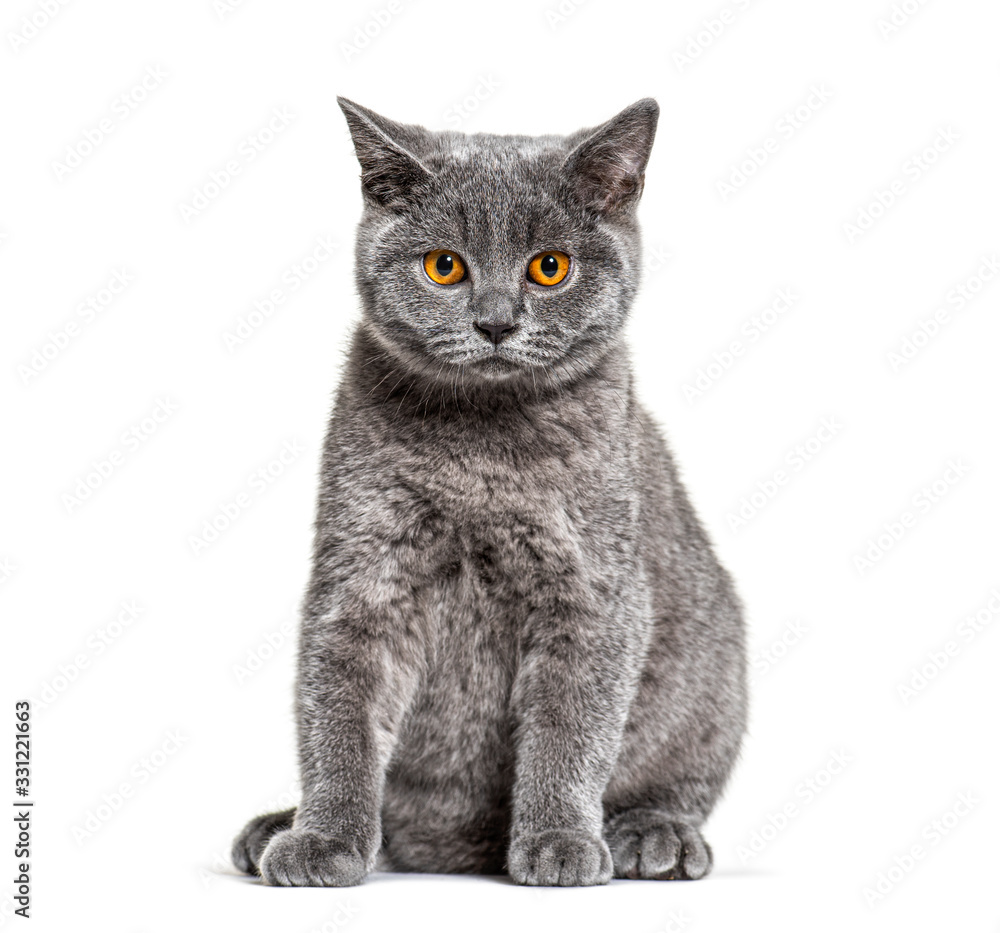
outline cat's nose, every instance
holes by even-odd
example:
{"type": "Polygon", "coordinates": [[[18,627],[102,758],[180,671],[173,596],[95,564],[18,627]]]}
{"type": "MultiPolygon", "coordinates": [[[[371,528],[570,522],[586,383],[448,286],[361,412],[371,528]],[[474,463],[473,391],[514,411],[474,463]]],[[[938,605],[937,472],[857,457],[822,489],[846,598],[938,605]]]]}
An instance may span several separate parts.
{"type": "Polygon", "coordinates": [[[474,323],[476,328],[497,346],[510,333],[516,329],[516,324],[512,322],[498,322],[476,321],[474,323]]]}

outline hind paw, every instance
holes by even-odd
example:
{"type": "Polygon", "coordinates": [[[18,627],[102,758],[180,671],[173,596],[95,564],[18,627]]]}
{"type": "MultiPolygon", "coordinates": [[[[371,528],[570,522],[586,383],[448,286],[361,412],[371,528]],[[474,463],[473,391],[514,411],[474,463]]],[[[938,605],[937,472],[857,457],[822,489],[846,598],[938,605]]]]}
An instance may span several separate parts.
{"type": "Polygon", "coordinates": [[[234,841],[231,853],[231,860],[237,869],[247,874],[260,875],[260,860],[269,841],[277,833],[291,827],[296,812],[294,808],[289,810],[256,817],[247,824],[234,841]]]}
{"type": "Polygon", "coordinates": [[[609,820],[606,826],[605,835],[612,854],[615,878],[670,880],[697,880],[708,874],[712,866],[712,852],[696,827],[653,809],[636,808],[619,814],[609,820]]]}

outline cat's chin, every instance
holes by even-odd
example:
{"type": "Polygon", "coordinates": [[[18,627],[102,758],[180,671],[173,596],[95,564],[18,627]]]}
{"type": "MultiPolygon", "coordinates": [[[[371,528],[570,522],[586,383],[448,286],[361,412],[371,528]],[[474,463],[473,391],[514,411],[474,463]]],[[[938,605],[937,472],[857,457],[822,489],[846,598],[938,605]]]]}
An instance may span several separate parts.
{"type": "Polygon", "coordinates": [[[505,380],[525,374],[528,367],[508,356],[497,353],[473,361],[467,365],[466,369],[485,379],[492,380],[505,380]]]}
{"type": "Polygon", "coordinates": [[[600,358],[593,360],[584,355],[561,357],[556,359],[540,360],[502,352],[479,357],[446,367],[446,371],[437,370],[436,375],[449,382],[457,377],[462,381],[472,381],[487,385],[507,386],[532,389],[549,388],[572,382],[592,371],[600,362],[600,358]]]}

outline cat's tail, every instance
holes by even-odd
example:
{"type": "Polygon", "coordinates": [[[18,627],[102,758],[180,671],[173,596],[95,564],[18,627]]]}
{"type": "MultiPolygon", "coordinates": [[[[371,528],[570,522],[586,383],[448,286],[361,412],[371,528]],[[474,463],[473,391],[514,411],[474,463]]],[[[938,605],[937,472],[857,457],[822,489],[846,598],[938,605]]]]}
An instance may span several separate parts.
{"type": "Polygon", "coordinates": [[[278,832],[291,828],[296,812],[294,808],[283,811],[256,817],[247,824],[234,841],[231,853],[231,859],[236,868],[247,874],[260,875],[260,861],[269,840],[278,832]]]}

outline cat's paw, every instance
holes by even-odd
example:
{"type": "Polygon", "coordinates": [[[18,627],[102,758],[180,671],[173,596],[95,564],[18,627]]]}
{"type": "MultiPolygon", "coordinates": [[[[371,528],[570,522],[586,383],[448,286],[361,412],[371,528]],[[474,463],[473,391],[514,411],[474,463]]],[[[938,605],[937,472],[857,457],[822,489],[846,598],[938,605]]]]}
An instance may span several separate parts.
{"type": "Polygon", "coordinates": [[[289,829],[276,834],[267,845],[260,862],[260,872],[267,884],[279,886],[351,886],[360,884],[368,872],[365,858],[356,846],[344,840],[307,830],[289,829]]]}
{"type": "Polygon", "coordinates": [[[615,878],[670,880],[697,880],[707,875],[712,866],[712,852],[696,827],[653,809],[638,808],[621,813],[609,820],[605,833],[613,857],[615,878]]]}
{"type": "Polygon", "coordinates": [[[601,838],[582,831],[550,830],[544,832],[517,836],[512,840],[507,857],[508,873],[516,884],[575,886],[605,884],[610,880],[612,873],[612,860],[608,847],[601,838]]]}
{"type": "Polygon", "coordinates": [[[259,875],[260,860],[268,842],[277,832],[290,828],[295,814],[295,808],[288,810],[256,817],[247,824],[234,841],[231,853],[231,860],[237,869],[247,874],[259,875]]]}

